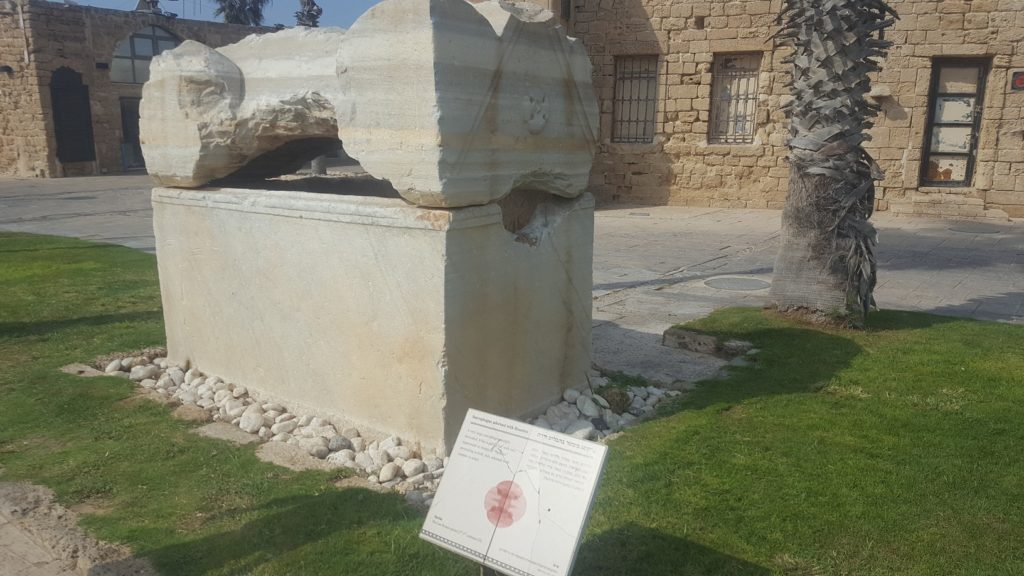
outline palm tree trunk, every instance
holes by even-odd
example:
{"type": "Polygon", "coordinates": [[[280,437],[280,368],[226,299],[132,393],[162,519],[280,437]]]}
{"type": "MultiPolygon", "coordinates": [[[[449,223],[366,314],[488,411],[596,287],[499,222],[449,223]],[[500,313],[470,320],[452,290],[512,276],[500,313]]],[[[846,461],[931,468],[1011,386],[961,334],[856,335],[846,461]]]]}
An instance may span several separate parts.
{"type": "Polygon", "coordinates": [[[874,303],[873,292],[876,280],[875,231],[869,222],[874,202],[874,180],[882,178],[881,170],[862,146],[878,107],[866,98],[871,86],[868,74],[881,68],[873,58],[883,56],[890,43],[874,37],[877,32],[894,23],[887,15],[896,15],[883,0],[786,0],[778,19],[782,26],[777,36],[780,45],[792,47],[793,55],[786,60],[792,64],[791,101],[783,107],[790,122],[789,157],[791,168],[789,190],[783,215],[782,244],[776,264],[770,299],[781,311],[800,310],[842,318],[854,324],[862,323],[874,303]]]}
{"type": "Polygon", "coordinates": [[[775,265],[771,293],[775,305],[782,310],[807,309],[835,316],[844,315],[847,308],[846,295],[846,279],[829,264],[828,259],[832,251],[827,248],[828,240],[820,232],[823,223],[819,222],[822,215],[829,214],[830,210],[822,202],[833,185],[832,179],[824,176],[806,176],[795,166],[790,167],[788,198],[784,207],[780,249],[775,265]]]}

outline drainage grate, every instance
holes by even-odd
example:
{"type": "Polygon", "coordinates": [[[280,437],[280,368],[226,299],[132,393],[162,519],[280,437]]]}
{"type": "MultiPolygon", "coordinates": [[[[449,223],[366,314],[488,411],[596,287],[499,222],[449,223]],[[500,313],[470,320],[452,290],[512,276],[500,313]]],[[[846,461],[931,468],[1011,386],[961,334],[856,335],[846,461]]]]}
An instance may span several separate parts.
{"type": "Polygon", "coordinates": [[[722,290],[735,291],[754,291],[766,289],[770,287],[770,283],[766,281],[755,278],[745,277],[717,277],[706,280],[704,284],[709,287],[722,290]]]}

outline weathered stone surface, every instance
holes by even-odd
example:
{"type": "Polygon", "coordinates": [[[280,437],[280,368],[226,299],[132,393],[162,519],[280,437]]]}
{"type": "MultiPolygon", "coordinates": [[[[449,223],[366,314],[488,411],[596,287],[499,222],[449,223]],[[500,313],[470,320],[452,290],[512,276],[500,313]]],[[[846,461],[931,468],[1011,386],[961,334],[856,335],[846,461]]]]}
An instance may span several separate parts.
{"type": "Polygon", "coordinates": [[[217,51],[190,40],[154,59],[142,104],[142,142],[150,174],[161,185],[195,187],[228,175],[266,177],[289,173],[343,139],[347,153],[358,159],[369,174],[388,181],[405,199],[422,206],[455,207],[489,203],[517,189],[539,190],[568,198],[584,193],[597,144],[598,114],[588,59],[581,44],[566,37],[551,13],[531,5],[488,1],[469,3],[462,0],[385,0],[365,13],[347,33],[337,29],[295,29],[249,38],[217,51]]]}
{"type": "Polygon", "coordinates": [[[79,363],[73,363],[65,366],[61,368],[61,371],[68,374],[85,377],[91,377],[109,375],[109,372],[104,371],[102,372],[90,366],[79,363]]]}
{"type": "Polygon", "coordinates": [[[670,347],[705,354],[714,354],[718,351],[719,345],[717,339],[713,336],[708,335],[684,329],[678,326],[668,328],[663,335],[662,345],[670,347]]]}
{"type": "Polygon", "coordinates": [[[249,433],[257,433],[263,425],[263,414],[259,405],[251,405],[243,412],[239,424],[239,428],[249,433]]]}
{"type": "Polygon", "coordinates": [[[487,203],[502,197],[518,186],[570,197],[582,194],[597,140],[597,106],[591,83],[590,65],[582,45],[565,37],[551,13],[531,5],[490,1],[470,3],[459,0],[388,0],[373,7],[350,27],[339,50],[339,71],[342,100],[337,106],[341,136],[348,153],[357,158],[369,173],[388,180],[406,199],[423,206],[462,206],[487,203]],[[414,153],[395,154],[394,144],[397,140],[414,153]]]}
{"type": "MultiPolygon", "coordinates": [[[[501,207],[495,204],[436,211],[413,206],[400,199],[243,189],[191,190],[157,188],[153,194],[154,219],[169,362],[191,362],[209,372],[245,386],[262,401],[277,401],[300,414],[315,413],[337,424],[330,436],[353,425],[372,438],[400,435],[403,443],[440,454],[450,447],[469,406],[512,417],[535,416],[561,397],[565,388],[585,386],[590,362],[593,208],[590,195],[571,200],[545,195],[558,214],[534,215],[535,244],[521,242],[505,228],[501,207]],[[538,334],[558,334],[559,338],[538,338],[538,334]]],[[[224,397],[223,416],[240,417],[246,408],[238,399],[224,397]]],[[[290,427],[296,436],[314,422],[312,416],[287,427],[271,427],[275,436],[290,427]]],[[[349,438],[357,452],[365,441],[349,438]]],[[[580,416],[574,406],[563,420],[580,416]]]]}
{"type": "MultiPolygon", "coordinates": [[[[335,44],[344,33],[339,29],[313,29],[298,28],[260,36],[251,36],[236,44],[216,50],[189,40],[153,60],[150,80],[143,89],[140,127],[148,171],[159,184],[194,187],[238,172],[253,160],[293,142],[320,141],[311,151],[321,153],[329,149],[337,135],[337,126],[333,107],[324,93],[328,88],[320,78],[334,68],[332,51],[323,48],[335,44]]],[[[257,176],[274,176],[296,170],[306,159],[291,155],[260,159],[257,176]]]]}
{"type": "Polygon", "coordinates": [[[172,411],[172,416],[178,419],[189,421],[202,422],[209,422],[213,419],[210,413],[199,406],[192,404],[183,404],[172,411]]]}
{"type": "Polygon", "coordinates": [[[284,442],[270,442],[260,445],[256,450],[256,456],[262,460],[297,471],[312,470],[328,470],[336,468],[341,465],[340,463],[322,460],[310,454],[302,447],[288,444],[284,442]]]}
{"type": "Polygon", "coordinates": [[[236,427],[225,422],[213,422],[204,426],[194,429],[193,432],[203,436],[225,440],[237,444],[248,444],[260,441],[257,436],[245,432],[236,427]]]}

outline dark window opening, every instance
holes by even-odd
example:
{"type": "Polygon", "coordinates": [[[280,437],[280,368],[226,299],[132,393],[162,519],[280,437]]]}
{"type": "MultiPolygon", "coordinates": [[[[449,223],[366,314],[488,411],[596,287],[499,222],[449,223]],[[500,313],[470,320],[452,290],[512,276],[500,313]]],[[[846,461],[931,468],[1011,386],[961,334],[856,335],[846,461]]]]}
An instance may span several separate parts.
{"type": "Polygon", "coordinates": [[[63,66],[53,73],[50,84],[53,120],[58,160],[64,163],[95,161],[95,154],[89,93],[88,86],[83,84],[81,74],[63,66]]]}

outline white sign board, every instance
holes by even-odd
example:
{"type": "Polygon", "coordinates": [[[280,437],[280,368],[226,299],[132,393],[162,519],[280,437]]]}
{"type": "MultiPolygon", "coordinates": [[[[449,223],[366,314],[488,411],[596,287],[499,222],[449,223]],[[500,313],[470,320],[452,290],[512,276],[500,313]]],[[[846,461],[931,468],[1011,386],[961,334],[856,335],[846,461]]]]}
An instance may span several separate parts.
{"type": "Polygon", "coordinates": [[[566,576],[570,573],[606,455],[606,446],[475,410],[469,410],[449,459],[444,475],[420,534],[421,538],[501,572],[518,576],[566,576]]]}

